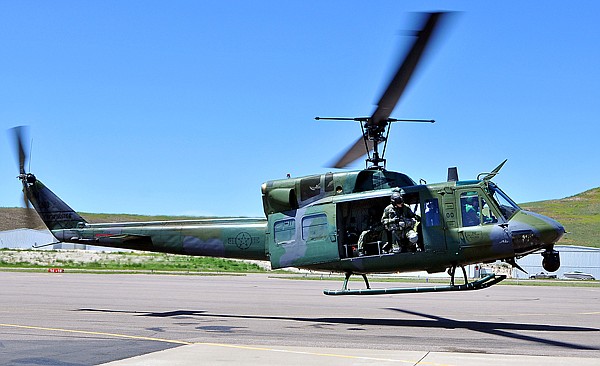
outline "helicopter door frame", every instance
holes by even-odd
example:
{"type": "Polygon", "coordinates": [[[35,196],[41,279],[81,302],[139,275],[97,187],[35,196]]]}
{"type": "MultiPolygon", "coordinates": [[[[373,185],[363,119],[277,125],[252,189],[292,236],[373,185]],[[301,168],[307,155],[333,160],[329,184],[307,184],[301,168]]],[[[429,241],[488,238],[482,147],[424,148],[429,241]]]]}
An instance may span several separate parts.
{"type": "Polygon", "coordinates": [[[425,197],[421,197],[422,213],[421,221],[419,225],[423,238],[424,252],[447,252],[446,237],[446,231],[443,216],[443,200],[439,197],[425,197]]]}
{"type": "Polygon", "coordinates": [[[318,264],[339,261],[338,239],[336,232],[336,205],[331,203],[308,207],[285,213],[275,213],[268,216],[268,235],[269,255],[272,268],[297,267],[307,267],[318,264]]]}
{"type": "Polygon", "coordinates": [[[457,252],[459,240],[458,233],[459,224],[458,223],[458,215],[456,207],[455,190],[447,186],[441,193],[440,191],[442,205],[441,209],[446,246],[447,251],[451,252],[457,252]]]}
{"type": "Polygon", "coordinates": [[[456,190],[456,199],[459,209],[460,225],[457,231],[459,240],[459,249],[465,259],[469,260],[473,258],[485,258],[486,254],[490,258],[496,258],[499,252],[506,252],[508,256],[513,255],[512,252],[511,238],[503,225],[506,224],[505,220],[491,203],[490,199],[480,187],[467,187],[456,190]],[[473,208],[468,213],[466,207],[477,201],[477,206],[474,211],[473,208]]]}

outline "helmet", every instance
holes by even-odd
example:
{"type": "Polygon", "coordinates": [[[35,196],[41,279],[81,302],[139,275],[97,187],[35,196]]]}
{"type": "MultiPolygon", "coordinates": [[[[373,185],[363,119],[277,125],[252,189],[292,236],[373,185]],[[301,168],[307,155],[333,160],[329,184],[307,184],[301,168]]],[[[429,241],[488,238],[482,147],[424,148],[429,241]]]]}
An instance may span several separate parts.
{"type": "Polygon", "coordinates": [[[398,192],[393,192],[390,199],[392,204],[403,204],[404,202],[402,195],[398,192]]]}

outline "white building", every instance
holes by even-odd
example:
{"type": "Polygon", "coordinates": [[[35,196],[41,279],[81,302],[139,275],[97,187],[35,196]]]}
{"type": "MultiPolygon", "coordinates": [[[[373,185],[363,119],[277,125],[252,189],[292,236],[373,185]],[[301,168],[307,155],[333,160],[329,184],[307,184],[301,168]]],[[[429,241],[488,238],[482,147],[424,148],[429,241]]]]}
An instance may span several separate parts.
{"type": "Polygon", "coordinates": [[[19,249],[43,249],[47,250],[68,249],[92,250],[109,252],[113,251],[128,252],[133,250],[105,247],[80,244],[65,243],[59,242],[54,237],[47,229],[41,230],[27,229],[23,229],[19,229],[4,231],[0,231],[0,248],[19,249]]]}
{"type": "Polygon", "coordinates": [[[0,248],[7,248],[30,249],[37,246],[44,246],[43,249],[55,249],[54,246],[60,244],[57,241],[48,230],[18,229],[5,231],[0,232],[0,248]]]}
{"type": "MultiPolygon", "coordinates": [[[[557,275],[558,278],[564,278],[564,273],[575,271],[579,271],[591,274],[595,279],[600,280],[600,249],[598,248],[575,246],[554,245],[554,249],[560,253],[560,257],[561,265],[558,271],[550,273],[557,275]]],[[[529,273],[526,274],[517,269],[513,269],[513,278],[527,278],[531,275],[542,272],[549,273],[549,272],[543,269],[541,251],[527,256],[518,260],[517,263],[529,273]]]]}
{"type": "Polygon", "coordinates": [[[88,249],[85,245],[65,243],[58,242],[50,232],[48,229],[40,230],[29,229],[23,228],[24,229],[19,229],[4,231],[0,231],[0,248],[19,249],[33,249],[37,247],[48,250],[55,249],[88,249]]]}

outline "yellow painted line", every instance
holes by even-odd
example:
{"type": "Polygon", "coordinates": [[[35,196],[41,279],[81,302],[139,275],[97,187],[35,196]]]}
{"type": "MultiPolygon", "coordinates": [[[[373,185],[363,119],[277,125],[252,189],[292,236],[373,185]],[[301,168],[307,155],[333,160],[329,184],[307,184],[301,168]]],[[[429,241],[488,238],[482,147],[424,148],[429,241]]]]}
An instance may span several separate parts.
{"type": "Polygon", "coordinates": [[[271,348],[252,346],[237,345],[203,342],[190,342],[184,341],[150,337],[128,335],[113,333],[88,331],[57,328],[9,324],[0,323],[0,327],[6,327],[22,329],[46,331],[88,335],[104,336],[127,339],[153,341],[185,345],[201,345],[213,347],[222,347],[238,349],[296,354],[300,354],[324,357],[343,358],[348,359],[374,361],[406,363],[415,365],[451,366],[445,364],[426,362],[411,360],[404,360],[383,358],[326,353],[303,351],[299,351],[271,348]]]}
{"type": "Polygon", "coordinates": [[[342,358],[359,360],[391,362],[408,363],[414,365],[424,365],[445,366],[449,366],[451,365],[429,362],[421,362],[413,360],[403,360],[386,358],[382,358],[363,356],[346,355],[330,353],[324,353],[305,351],[300,351],[280,349],[269,348],[253,346],[234,345],[228,344],[212,343],[198,342],[197,345],[202,345],[240,349],[276,352],[296,354],[300,354],[316,356],[327,357],[342,358]]]}
{"type": "Polygon", "coordinates": [[[30,326],[11,324],[0,324],[1,327],[8,327],[24,329],[33,330],[51,331],[58,332],[81,334],[89,335],[104,336],[129,339],[140,340],[154,341],[166,343],[171,343],[185,345],[190,345],[194,343],[190,342],[149,337],[127,335],[111,333],[99,332],[88,331],[46,327],[30,326]]]}

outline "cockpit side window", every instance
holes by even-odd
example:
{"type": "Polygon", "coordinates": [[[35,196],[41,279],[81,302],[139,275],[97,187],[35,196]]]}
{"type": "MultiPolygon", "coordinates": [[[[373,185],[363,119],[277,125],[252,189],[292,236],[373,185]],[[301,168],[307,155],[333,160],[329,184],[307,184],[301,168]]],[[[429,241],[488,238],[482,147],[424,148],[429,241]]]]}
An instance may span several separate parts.
{"type": "Polygon", "coordinates": [[[463,227],[476,226],[480,224],[481,218],[480,220],[481,213],[479,203],[479,197],[476,191],[469,191],[467,192],[462,192],[460,196],[460,201],[463,227]]]}
{"type": "Polygon", "coordinates": [[[481,212],[482,222],[484,225],[488,224],[497,223],[498,221],[497,217],[494,214],[493,210],[483,197],[481,199],[481,212]]]}

